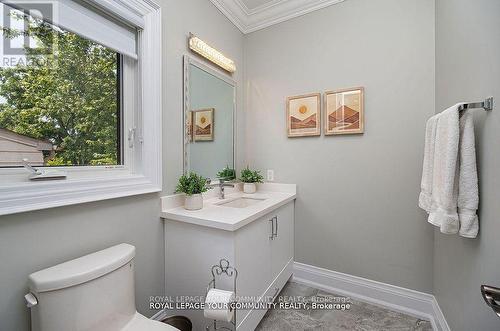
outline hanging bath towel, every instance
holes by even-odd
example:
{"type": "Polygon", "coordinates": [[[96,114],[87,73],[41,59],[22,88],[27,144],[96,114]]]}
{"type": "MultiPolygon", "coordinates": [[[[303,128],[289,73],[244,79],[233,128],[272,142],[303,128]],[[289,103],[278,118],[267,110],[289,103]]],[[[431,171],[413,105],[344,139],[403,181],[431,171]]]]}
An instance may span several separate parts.
{"type": "Polygon", "coordinates": [[[477,212],[479,202],[478,181],[475,146],[475,139],[473,117],[471,113],[466,111],[460,119],[460,143],[459,150],[460,154],[459,159],[460,164],[459,175],[458,211],[460,227],[459,234],[464,237],[473,238],[477,236],[479,228],[479,222],[477,212]]]}
{"type": "Polygon", "coordinates": [[[432,192],[433,166],[436,129],[439,114],[438,114],[431,117],[427,122],[426,126],[425,143],[424,156],[422,177],[421,184],[421,192],[419,198],[419,206],[423,209],[429,214],[431,210],[432,192]]]}
{"type": "Polygon", "coordinates": [[[435,116],[434,121],[429,120],[426,136],[426,145],[422,183],[422,190],[419,200],[419,206],[429,213],[428,221],[432,224],[439,227],[442,233],[453,234],[458,233],[464,237],[475,238],[478,232],[478,219],[476,213],[479,201],[475,152],[474,132],[472,115],[466,112],[460,118],[457,104],[435,116]]]}

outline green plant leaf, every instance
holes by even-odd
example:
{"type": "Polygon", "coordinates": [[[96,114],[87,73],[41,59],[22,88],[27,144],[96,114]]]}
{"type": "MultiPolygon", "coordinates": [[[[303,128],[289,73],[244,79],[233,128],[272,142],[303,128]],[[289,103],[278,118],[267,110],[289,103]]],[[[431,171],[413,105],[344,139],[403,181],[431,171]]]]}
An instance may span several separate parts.
{"type": "Polygon", "coordinates": [[[241,171],[240,178],[240,180],[245,183],[263,183],[263,177],[260,173],[260,171],[254,171],[249,168],[249,166],[241,171]]]}
{"type": "Polygon", "coordinates": [[[236,174],[235,169],[229,168],[228,164],[226,167],[217,173],[217,177],[220,178],[227,180],[232,180],[236,178],[236,174]]]}
{"type": "Polygon", "coordinates": [[[199,175],[194,172],[190,172],[189,174],[185,174],[180,177],[175,191],[177,193],[184,193],[190,196],[196,194],[200,194],[209,190],[210,188],[208,183],[208,179],[203,177],[199,175]]]}

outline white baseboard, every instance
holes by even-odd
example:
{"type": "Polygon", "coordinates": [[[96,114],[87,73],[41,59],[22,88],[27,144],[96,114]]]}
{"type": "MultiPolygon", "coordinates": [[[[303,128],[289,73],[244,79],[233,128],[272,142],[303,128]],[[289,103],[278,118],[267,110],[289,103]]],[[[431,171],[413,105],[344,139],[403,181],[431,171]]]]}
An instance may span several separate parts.
{"type": "Polygon", "coordinates": [[[436,300],[433,295],[421,292],[375,281],[296,262],[294,262],[293,275],[293,280],[300,283],[329,292],[347,296],[366,302],[381,306],[420,318],[429,320],[432,326],[435,331],[451,331],[436,300]]]}

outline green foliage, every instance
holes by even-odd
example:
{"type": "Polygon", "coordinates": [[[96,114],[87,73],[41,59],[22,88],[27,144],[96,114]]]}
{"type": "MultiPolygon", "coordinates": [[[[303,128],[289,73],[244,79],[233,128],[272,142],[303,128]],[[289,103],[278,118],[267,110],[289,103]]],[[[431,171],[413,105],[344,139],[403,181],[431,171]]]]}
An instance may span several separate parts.
{"type": "Polygon", "coordinates": [[[236,174],[235,169],[229,168],[228,164],[226,167],[217,173],[217,177],[220,178],[227,180],[232,180],[236,178],[236,174]]]}
{"type": "Polygon", "coordinates": [[[176,193],[184,193],[190,196],[194,194],[200,194],[209,190],[210,188],[209,184],[207,179],[193,172],[190,172],[189,175],[183,174],[179,179],[178,184],[176,188],[176,193]]]}
{"type": "Polygon", "coordinates": [[[263,183],[263,177],[260,173],[260,171],[251,171],[247,165],[247,168],[242,170],[241,173],[240,178],[242,182],[247,183],[263,183]]]}
{"type": "MultiPolygon", "coordinates": [[[[62,30],[40,20],[36,20],[30,23],[29,36],[39,44],[52,46],[52,52],[44,55],[37,49],[26,48],[26,61],[13,67],[0,67],[0,127],[35,138],[48,140],[57,147],[54,157],[48,161],[48,165],[94,165],[117,164],[117,140],[118,114],[117,93],[117,53],[73,33],[62,30]]],[[[4,38],[13,38],[21,33],[3,27],[4,38]]]]}

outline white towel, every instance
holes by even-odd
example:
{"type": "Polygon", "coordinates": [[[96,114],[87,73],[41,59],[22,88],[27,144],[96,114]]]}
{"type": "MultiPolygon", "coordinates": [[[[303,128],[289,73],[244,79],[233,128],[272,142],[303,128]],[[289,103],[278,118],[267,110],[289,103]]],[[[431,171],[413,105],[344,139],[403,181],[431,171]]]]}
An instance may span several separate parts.
{"type": "Polygon", "coordinates": [[[419,198],[419,206],[423,209],[429,214],[431,210],[432,192],[433,166],[434,158],[435,135],[436,133],[436,128],[439,114],[433,116],[428,120],[426,125],[425,144],[423,166],[422,178],[421,183],[421,192],[419,198]]]}
{"type": "Polygon", "coordinates": [[[441,233],[453,234],[459,232],[459,224],[457,208],[458,190],[457,172],[459,159],[458,156],[458,150],[460,137],[458,104],[447,109],[439,115],[436,128],[434,155],[433,163],[432,196],[431,208],[428,221],[436,226],[440,227],[441,233]]]}
{"type": "Polygon", "coordinates": [[[473,238],[477,236],[479,228],[479,221],[476,213],[478,208],[479,202],[478,181],[476,160],[474,126],[472,114],[466,111],[460,119],[460,155],[459,162],[460,166],[459,173],[458,204],[458,211],[460,226],[459,234],[464,237],[473,238]]]}
{"type": "Polygon", "coordinates": [[[479,203],[475,151],[474,132],[472,115],[466,111],[460,119],[457,104],[434,116],[427,123],[423,174],[421,186],[422,190],[419,199],[419,206],[429,213],[428,221],[436,226],[440,227],[441,233],[453,234],[458,233],[465,237],[472,238],[476,237],[478,230],[478,220],[476,212],[479,203]]]}

